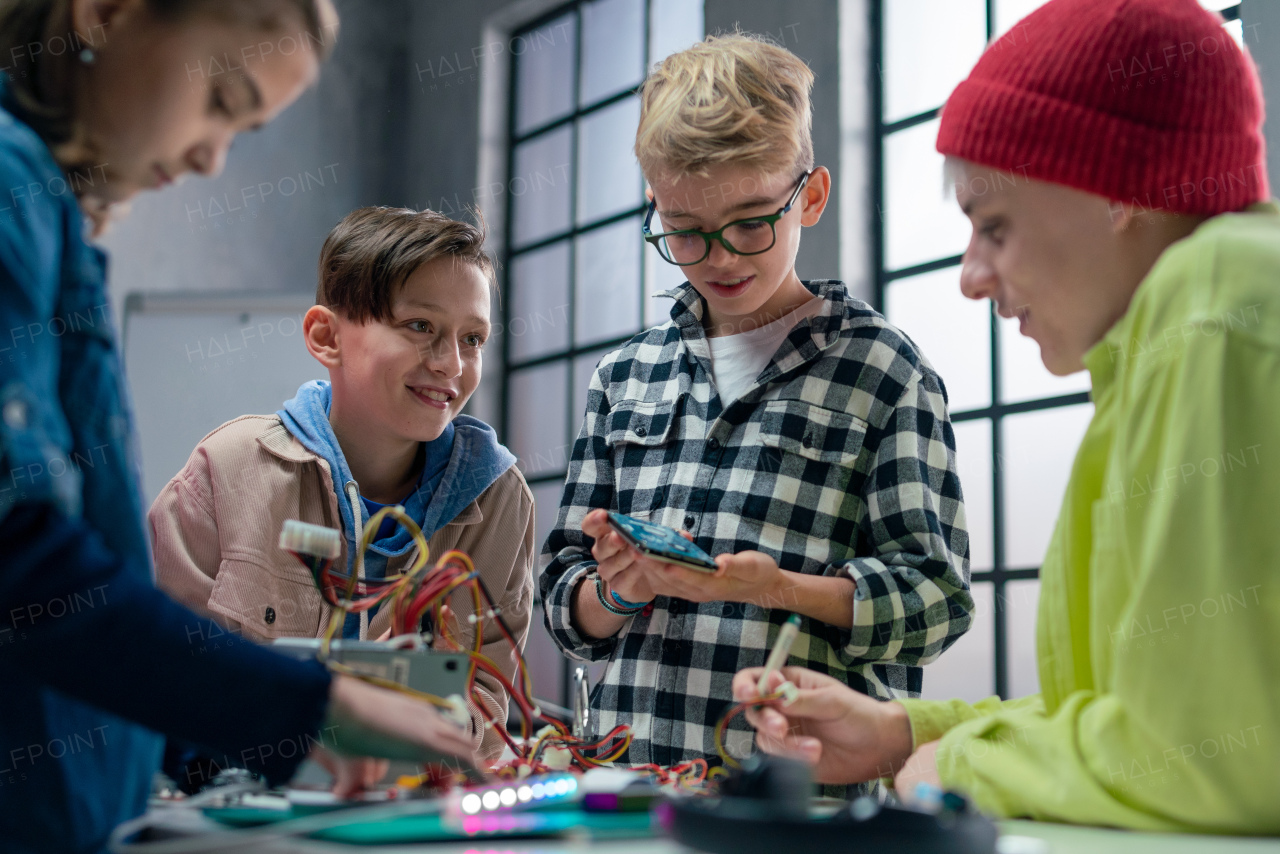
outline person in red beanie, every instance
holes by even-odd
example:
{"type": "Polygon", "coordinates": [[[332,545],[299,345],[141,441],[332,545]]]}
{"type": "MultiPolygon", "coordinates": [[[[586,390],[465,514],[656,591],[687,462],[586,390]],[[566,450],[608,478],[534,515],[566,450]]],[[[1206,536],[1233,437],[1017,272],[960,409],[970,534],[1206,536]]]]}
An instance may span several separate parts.
{"type": "MultiPolygon", "coordinates": [[[[1280,207],[1268,200],[1260,87],[1251,61],[1222,29],[1221,18],[1190,0],[1052,0],[1021,22],[1017,42],[992,44],[945,104],[937,145],[974,232],[963,259],[960,288],[972,299],[989,299],[1040,345],[1042,361],[1056,375],[1089,370],[1096,412],[1079,449],[1042,573],[1037,638],[1040,694],[1012,700],[876,702],[808,669],[786,668],[765,687],[775,691],[785,677],[801,689],[791,705],[765,704],[748,714],[763,751],[805,758],[822,782],[853,782],[891,775],[908,800],[922,781],[961,792],[993,815],[1151,830],[1246,834],[1280,834],[1280,690],[1280,599],[1275,586],[1274,516],[1280,504],[1280,457],[1273,443],[1280,410],[1280,207]]],[[[757,699],[756,668],[735,677],[735,697],[757,699]]]]}

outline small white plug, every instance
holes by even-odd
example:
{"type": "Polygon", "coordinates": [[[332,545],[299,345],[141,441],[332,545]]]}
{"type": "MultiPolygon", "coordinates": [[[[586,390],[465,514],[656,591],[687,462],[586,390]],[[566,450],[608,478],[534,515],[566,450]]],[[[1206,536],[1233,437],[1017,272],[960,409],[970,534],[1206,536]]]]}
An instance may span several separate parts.
{"type": "Polygon", "coordinates": [[[279,546],[283,550],[330,559],[338,558],[341,551],[341,533],[334,529],[293,519],[285,521],[280,533],[279,546]]]}
{"type": "Polygon", "coordinates": [[[441,708],[441,714],[447,719],[461,727],[467,727],[470,723],[470,715],[465,701],[459,694],[453,694],[444,698],[446,706],[441,708]]]}
{"type": "Polygon", "coordinates": [[[549,745],[544,749],[540,760],[552,771],[567,771],[571,765],[572,755],[568,748],[553,745],[549,745]]]}
{"type": "Polygon", "coordinates": [[[785,681],[779,685],[778,690],[783,696],[782,703],[784,706],[788,706],[795,702],[799,694],[799,689],[791,681],[785,681]]]}

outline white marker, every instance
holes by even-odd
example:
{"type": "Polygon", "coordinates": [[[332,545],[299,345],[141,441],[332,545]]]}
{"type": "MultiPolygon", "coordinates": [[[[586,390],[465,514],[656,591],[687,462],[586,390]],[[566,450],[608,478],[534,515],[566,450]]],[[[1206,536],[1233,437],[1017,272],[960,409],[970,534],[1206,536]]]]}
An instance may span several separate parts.
{"type": "Polygon", "coordinates": [[[792,614],[781,627],[775,643],[767,659],[764,670],[757,684],[757,690],[760,695],[765,694],[765,687],[769,676],[775,671],[780,669],[788,658],[793,643],[798,635],[801,620],[798,615],[792,614]]]}

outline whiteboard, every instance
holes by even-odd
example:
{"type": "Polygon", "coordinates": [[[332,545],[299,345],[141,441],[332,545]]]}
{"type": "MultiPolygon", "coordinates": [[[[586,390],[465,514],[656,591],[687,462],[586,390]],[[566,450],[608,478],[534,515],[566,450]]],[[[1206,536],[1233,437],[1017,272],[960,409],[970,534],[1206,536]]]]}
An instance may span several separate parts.
{"type": "Polygon", "coordinates": [[[185,463],[200,439],[219,425],[243,414],[273,414],[307,380],[328,378],[326,370],[306,351],[302,334],[302,317],[314,303],[311,294],[184,293],[178,294],[134,294],[127,295],[122,326],[125,370],[130,383],[143,470],[143,496],[147,507],[185,463]]]}

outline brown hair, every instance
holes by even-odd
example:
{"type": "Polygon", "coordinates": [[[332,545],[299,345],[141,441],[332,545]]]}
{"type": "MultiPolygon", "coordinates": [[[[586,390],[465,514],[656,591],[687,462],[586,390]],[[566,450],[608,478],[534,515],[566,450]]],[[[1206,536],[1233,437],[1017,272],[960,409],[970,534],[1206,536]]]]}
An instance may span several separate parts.
{"type": "MultiPolygon", "coordinates": [[[[12,62],[7,86],[22,117],[53,150],[63,167],[74,169],[85,155],[71,111],[71,79],[81,49],[100,47],[106,33],[88,38],[73,32],[70,0],[0,0],[0,56],[12,62]]],[[[336,40],[338,17],[331,0],[142,0],[151,14],[173,23],[198,15],[249,26],[267,33],[285,28],[290,12],[302,18],[306,47],[314,49],[319,60],[327,59],[336,40]]]]}
{"type": "Polygon", "coordinates": [[[634,151],[646,176],[697,174],[713,163],[742,163],[772,171],[804,171],[813,167],[811,90],[815,75],[799,57],[763,37],[736,32],[725,36],[713,36],[663,60],[646,79],[640,88],[641,112],[634,151]]]}
{"type": "Polygon", "coordinates": [[[424,264],[443,256],[474,265],[486,276],[492,290],[495,286],[494,264],[484,249],[486,230],[482,219],[477,212],[478,226],[455,220],[434,211],[379,206],[360,208],[347,215],[332,229],[321,251],[316,302],[360,323],[390,319],[392,299],[411,274],[424,264]]]}

